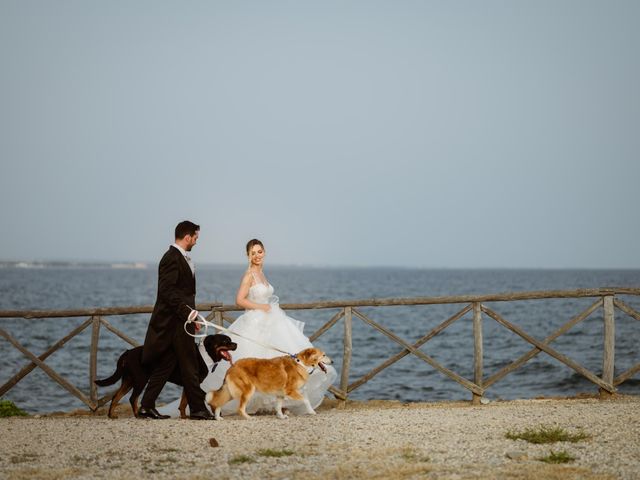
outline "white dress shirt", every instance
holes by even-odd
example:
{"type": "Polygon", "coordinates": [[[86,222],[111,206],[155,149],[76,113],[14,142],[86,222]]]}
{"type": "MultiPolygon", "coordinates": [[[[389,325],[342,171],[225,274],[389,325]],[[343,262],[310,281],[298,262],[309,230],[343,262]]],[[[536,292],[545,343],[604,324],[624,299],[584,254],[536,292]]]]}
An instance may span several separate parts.
{"type": "Polygon", "coordinates": [[[195,275],[195,266],[188,253],[182,247],[175,243],[174,242],[173,247],[174,247],[180,251],[188,263],[193,275],[195,275]]]}

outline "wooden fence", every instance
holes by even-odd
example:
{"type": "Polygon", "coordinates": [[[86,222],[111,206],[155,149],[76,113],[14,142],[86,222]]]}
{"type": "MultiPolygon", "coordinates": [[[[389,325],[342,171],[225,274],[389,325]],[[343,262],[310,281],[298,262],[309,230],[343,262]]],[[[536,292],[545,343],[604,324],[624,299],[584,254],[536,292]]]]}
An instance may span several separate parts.
{"type": "MultiPolygon", "coordinates": [[[[329,389],[338,399],[346,400],[350,393],[405,356],[412,354],[471,392],[473,402],[478,403],[489,387],[517,369],[542,352],[554,358],[591,382],[599,388],[601,399],[616,393],[616,387],[640,372],[640,362],[614,378],[615,340],[615,309],[640,322],[640,314],[617,296],[640,296],[640,288],[602,288],[563,291],[542,291],[460,296],[354,300],[318,302],[282,305],[283,310],[309,310],[328,309],[339,310],[325,324],[309,337],[312,342],[343,320],[343,359],[339,386],[333,386],[329,389]],[[593,298],[594,302],[587,308],[577,314],[542,340],[536,339],[520,327],[513,324],[484,304],[491,302],[512,302],[547,299],[572,299],[593,298]],[[362,312],[361,307],[436,305],[444,304],[460,305],[461,309],[413,343],[409,343],[362,312]],[[467,314],[472,315],[474,350],[473,380],[467,379],[442,365],[420,348],[430,340],[467,314]],[[601,377],[550,346],[553,341],[600,309],[603,311],[603,365],[601,377]],[[401,347],[400,351],[378,365],[360,378],[350,382],[350,372],[352,356],[352,325],[354,317],[383,334],[401,347]],[[483,320],[485,316],[519,336],[533,348],[486,379],[483,372],[483,320]]],[[[110,324],[105,317],[129,314],[150,313],[153,307],[123,307],[86,310],[44,311],[0,311],[0,318],[45,318],[90,316],[87,320],[38,356],[29,351],[1,327],[0,334],[31,361],[0,388],[0,397],[34,369],[38,367],[94,411],[110,399],[111,393],[99,399],[95,385],[100,326],[104,327],[135,347],[136,342],[110,324]],[[90,325],[92,329],[89,369],[90,391],[88,396],[57,373],[44,362],[46,358],[90,325]]],[[[218,325],[233,322],[230,312],[242,311],[239,307],[217,304],[203,304],[196,307],[202,312],[209,312],[207,318],[218,325]]]]}
{"type": "MultiPolygon", "coordinates": [[[[26,356],[31,361],[0,387],[0,398],[27,375],[37,367],[41,368],[47,375],[94,411],[111,399],[113,392],[98,399],[97,388],[94,382],[97,377],[97,368],[100,331],[101,325],[134,347],[140,344],[110,324],[105,317],[135,314],[150,314],[153,310],[153,306],[139,306],[137,307],[124,307],[46,311],[0,311],[0,318],[22,318],[28,321],[32,319],[46,319],[82,317],[90,317],[48,348],[43,354],[37,356],[22,345],[8,332],[0,327],[0,336],[7,340],[10,344],[26,356]],[[47,358],[74,337],[90,326],[92,327],[89,367],[89,380],[90,390],[87,395],[44,362],[47,358]]],[[[197,304],[197,309],[203,312],[210,311],[221,304],[197,304]]]]}

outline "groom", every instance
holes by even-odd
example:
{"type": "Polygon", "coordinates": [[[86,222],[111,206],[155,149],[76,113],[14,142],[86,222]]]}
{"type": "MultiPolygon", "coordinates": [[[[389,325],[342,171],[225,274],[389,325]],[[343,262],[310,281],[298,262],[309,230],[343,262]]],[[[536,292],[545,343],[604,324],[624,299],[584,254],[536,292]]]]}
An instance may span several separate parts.
{"type": "MultiPolygon", "coordinates": [[[[197,243],[200,227],[189,221],[183,221],[175,227],[175,242],[160,260],[157,298],[147,331],[143,347],[142,362],[152,372],[141,402],[138,417],[157,419],[169,418],[156,410],[155,402],[177,363],[179,368],[190,411],[190,419],[209,420],[215,419],[206,408],[204,403],[205,393],[200,387],[198,377],[198,352],[194,339],[184,331],[184,324],[195,303],[196,285],[195,268],[188,254],[197,243]]],[[[194,334],[194,324],[189,324],[188,329],[194,334]]]]}

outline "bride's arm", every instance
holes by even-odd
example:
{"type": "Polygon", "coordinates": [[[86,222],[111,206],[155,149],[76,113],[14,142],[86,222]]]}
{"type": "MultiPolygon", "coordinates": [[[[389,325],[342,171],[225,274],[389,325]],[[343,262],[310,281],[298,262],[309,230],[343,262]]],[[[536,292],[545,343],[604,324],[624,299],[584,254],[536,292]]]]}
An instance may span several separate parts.
{"type": "Polygon", "coordinates": [[[260,304],[252,302],[247,299],[251,285],[252,277],[248,271],[244,276],[242,280],[236,296],[236,304],[241,307],[250,310],[262,310],[266,312],[270,311],[270,306],[267,304],[260,304]]]}

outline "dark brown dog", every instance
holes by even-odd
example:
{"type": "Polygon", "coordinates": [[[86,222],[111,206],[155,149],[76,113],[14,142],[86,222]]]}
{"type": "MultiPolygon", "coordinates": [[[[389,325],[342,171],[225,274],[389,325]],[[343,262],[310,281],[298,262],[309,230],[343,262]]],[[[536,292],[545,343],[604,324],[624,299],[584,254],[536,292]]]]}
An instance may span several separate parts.
{"type": "MultiPolygon", "coordinates": [[[[109,378],[94,381],[99,386],[107,386],[115,384],[118,380],[122,379],[121,387],[113,394],[108,414],[109,418],[117,418],[115,411],[119,401],[133,388],[130,400],[129,399],[134,415],[138,417],[138,399],[149,379],[151,371],[142,366],[142,345],[124,352],[118,359],[116,371],[109,378]]],[[[222,360],[232,362],[230,351],[236,350],[237,346],[227,335],[216,334],[205,337],[204,342],[205,349],[210,357],[216,364],[222,360]]],[[[204,360],[198,355],[198,375],[200,383],[208,375],[208,369],[204,360]]],[[[172,373],[168,381],[178,385],[183,386],[178,365],[172,373]]],[[[179,408],[181,418],[186,418],[185,409],[187,405],[186,395],[183,391],[179,408]]]]}

